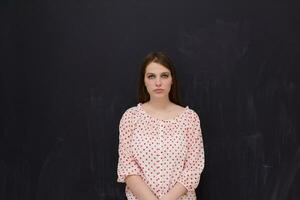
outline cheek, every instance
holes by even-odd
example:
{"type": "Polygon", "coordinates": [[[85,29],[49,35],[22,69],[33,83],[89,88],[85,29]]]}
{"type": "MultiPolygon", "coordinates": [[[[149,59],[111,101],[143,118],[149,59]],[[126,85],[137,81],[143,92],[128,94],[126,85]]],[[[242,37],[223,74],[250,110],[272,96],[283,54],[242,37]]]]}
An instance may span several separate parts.
{"type": "Polygon", "coordinates": [[[168,79],[170,80],[167,80],[166,84],[167,84],[170,88],[172,84],[172,79],[168,79]]]}
{"type": "Polygon", "coordinates": [[[151,81],[147,79],[144,79],[144,83],[146,87],[152,86],[151,85],[151,81]]]}

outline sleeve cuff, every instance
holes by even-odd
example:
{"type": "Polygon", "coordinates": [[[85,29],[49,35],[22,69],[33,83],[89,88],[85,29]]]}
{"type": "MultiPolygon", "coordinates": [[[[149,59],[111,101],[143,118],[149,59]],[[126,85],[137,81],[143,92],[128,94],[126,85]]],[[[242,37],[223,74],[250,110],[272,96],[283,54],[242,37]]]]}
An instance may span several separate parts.
{"type": "Polygon", "coordinates": [[[120,174],[118,175],[117,182],[124,183],[125,183],[125,180],[127,176],[132,175],[141,175],[140,172],[131,172],[124,174],[120,174]]]}
{"type": "Polygon", "coordinates": [[[179,183],[185,187],[188,193],[189,192],[195,191],[195,189],[190,186],[190,187],[186,185],[188,184],[186,184],[179,180],[179,181],[176,182],[179,183]]]}

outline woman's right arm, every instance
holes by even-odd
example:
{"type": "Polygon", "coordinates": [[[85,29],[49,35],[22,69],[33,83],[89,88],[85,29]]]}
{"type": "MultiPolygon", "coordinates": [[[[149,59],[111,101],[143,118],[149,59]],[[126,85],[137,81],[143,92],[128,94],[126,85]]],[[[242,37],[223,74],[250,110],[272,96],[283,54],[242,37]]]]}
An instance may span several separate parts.
{"type": "Polygon", "coordinates": [[[125,180],[127,185],[132,193],[139,199],[144,200],[158,200],[157,198],[150,189],[145,183],[139,175],[128,175],[125,180]]]}
{"type": "Polygon", "coordinates": [[[134,120],[134,114],[132,110],[127,110],[123,115],[120,121],[119,128],[119,156],[117,174],[118,172],[118,182],[125,182],[130,190],[138,199],[143,200],[157,200],[157,198],[151,190],[146,184],[141,177],[141,169],[137,162],[132,154],[132,151],[130,147],[131,143],[132,133],[134,126],[133,122],[134,120]]]}

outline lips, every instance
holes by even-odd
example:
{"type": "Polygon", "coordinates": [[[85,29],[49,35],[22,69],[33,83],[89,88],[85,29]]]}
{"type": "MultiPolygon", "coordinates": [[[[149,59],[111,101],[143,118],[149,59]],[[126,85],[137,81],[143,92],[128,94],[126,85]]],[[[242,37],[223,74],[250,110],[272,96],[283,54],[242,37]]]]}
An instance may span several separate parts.
{"type": "Polygon", "coordinates": [[[165,90],[161,89],[156,89],[153,91],[158,92],[163,92],[165,90]]]}

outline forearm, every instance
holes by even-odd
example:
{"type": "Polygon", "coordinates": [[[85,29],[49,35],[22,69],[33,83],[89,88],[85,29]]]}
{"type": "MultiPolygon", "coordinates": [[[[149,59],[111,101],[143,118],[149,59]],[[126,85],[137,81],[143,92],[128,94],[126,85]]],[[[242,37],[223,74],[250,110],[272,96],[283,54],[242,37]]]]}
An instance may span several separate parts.
{"type": "Polygon", "coordinates": [[[130,190],[138,199],[145,200],[158,200],[156,196],[154,194],[142,179],[139,175],[129,175],[125,180],[126,183],[130,190]]]}
{"type": "Polygon", "coordinates": [[[187,189],[180,183],[177,182],[171,190],[163,197],[162,198],[161,200],[175,200],[177,199],[183,195],[187,193],[187,189]]]}

